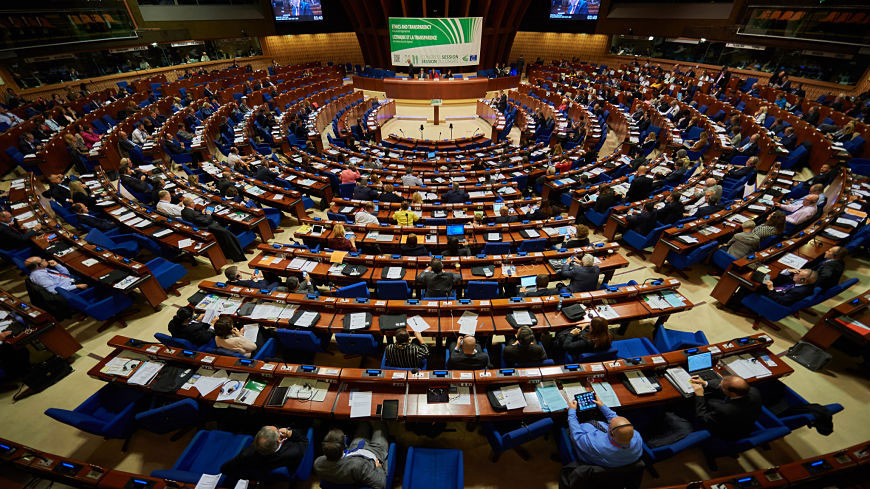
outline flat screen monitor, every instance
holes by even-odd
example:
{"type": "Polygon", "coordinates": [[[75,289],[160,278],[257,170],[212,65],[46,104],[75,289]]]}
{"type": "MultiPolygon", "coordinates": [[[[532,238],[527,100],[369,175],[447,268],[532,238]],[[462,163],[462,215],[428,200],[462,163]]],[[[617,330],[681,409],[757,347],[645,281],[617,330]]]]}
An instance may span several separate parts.
{"type": "Polygon", "coordinates": [[[707,369],[712,367],[712,356],[710,352],[700,353],[701,354],[692,355],[687,357],[687,364],[689,372],[695,372],[699,370],[707,369]]]}
{"type": "Polygon", "coordinates": [[[323,19],[321,0],[271,0],[272,7],[276,22],[294,22],[317,21],[322,21],[323,19]]]}
{"type": "Polygon", "coordinates": [[[598,19],[600,4],[600,0],[551,0],[550,19],[587,21],[598,19]]]}
{"type": "Polygon", "coordinates": [[[536,285],[536,277],[537,276],[533,275],[532,276],[528,276],[522,277],[520,279],[521,287],[535,287],[536,285]]]}
{"type": "Polygon", "coordinates": [[[446,232],[447,236],[459,236],[464,235],[464,225],[447,225],[446,232]]]}

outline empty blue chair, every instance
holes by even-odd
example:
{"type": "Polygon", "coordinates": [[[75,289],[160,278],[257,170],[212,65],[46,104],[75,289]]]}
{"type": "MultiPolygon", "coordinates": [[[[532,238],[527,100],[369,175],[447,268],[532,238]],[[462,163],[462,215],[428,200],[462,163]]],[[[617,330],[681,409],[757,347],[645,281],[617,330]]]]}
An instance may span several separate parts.
{"type": "Polygon", "coordinates": [[[359,282],[357,283],[342,287],[336,290],[334,294],[336,297],[353,298],[369,298],[369,290],[366,282],[359,282]]]}
{"type": "Polygon", "coordinates": [[[406,281],[402,280],[394,280],[388,281],[380,280],[376,282],[376,292],[379,299],[405,300],[411,297],[411,290],[406,281]]]}
{"type": "Polygon", "coordinates": [[[329,336],[320,336],[311,331],[282,329],[280,328],[275,330],[278,341],[286,349],[301,351],[320,352],[325,352],[329,342],[329,336]]]}
{"type": "Polygon", "coordinates": [[[759,418],[755,423],[755,430],[747,437],[732,441],[724,440],[714,436],[702,443],[708,464],[712,470],[717,470],[716,458],[722,456],[735,456],[742,452],[770,442],[786,435],[791,431],[780,420],[767,409],[763,407],[759,418]]]}
{"type": "Polygon", "coordinates": [[[86,241],[97,246],[104,248],[128,258],[133,258],[139,253],[139,246],[137,242],[130,240],[116,241],[106,235],[96,228],[92,228],[85,237],[86,241]]]}
{"type": "Polygon", "coordinates": [[[480,300],[495,299],[499,297],[499,287],[498,282],[474,281],[469,281],[465,291],[465,297],[469,299],[480,300]]]}
{"type": "Polygon", "coordinates": [[[595,211],[591,206],[584,214],[584,217],[595,227],[601,227],[606,222],[612,208],[609,208],[603,213],[595,211]]]}
{"type": "Polygon", "coordinates": [[[347,223],[351,222],[348,218],[348,217],[343,214],[330,212],[327,212],[327,219],[334,222],[338,222],[347,223]]]}
{"type": "Polygon", "coordinates": [[[183,285],[178,283],[186,274],[186,268],[177,264],[159,257],[156,257],[145,264],[163,289],[169,291],[171,288],[175,295],[181,295],[175,288],[176,284],[183,285]]]}
{"type": "MultiPolygon", "coordinates": [[[[386,466],[386,479],[384,489],[392,489],[392,485],[398,463],[397,456],[397,447],[395,443],[390,443],[389,445],[387,458],[385,462],[386,466]]],[[[372,489],[369,487],[350,484],[336,484],[321,480],[320,485],[321,489],[372,489]]]]}
{"type": "Polygon", "coordinates": [[[650,355],[656,355],[660,353],[650,341],[648,338],[643,337],[641,338],[633,338],[622,340],[613,341],[612,344],[617,351],[617,358],[632,358],[650,355]]]}
{"type": "Polygon", "coordinates": [[[737,260],[737,258],[730,254],[723,248],[718,248],[712,255],[711,260],[715,267],[721,270],[726,270],[730,267],[731,263],[737,260]]]}
{"type": "Polygon", "coordinates": [[[806,148],[802,144],[793,150],[782,160],[781,165],[781,169],[789,169],[796,166],[804,160],[808,155],[806,148]]]}
{"type": "Polygon", "coordinates": [[[352,199],[356,183],[346,183],[339,185],[339,197],[348,200],[352,199]]]}
{"type": "Polygon", "coordinates": [[[642,235],[633,230],[627,230],[622,236],[621,242],[622,241],[635,250],[638,254],[643,254],[643,250],[654,245],[658,240],[662,232],[666,229],[672,226],[671,224],[655,227],[652,231],[646,235],[642,235]]]}
{"type": "Polygon", "coordinates": [[[406,455],[404,475],[402,485],[402,489],[462,489],[464,485],[463,455],[461,450],[445,449],[437,449],[409,447],[406,455]]]}
{"type": "Polygon", "coordinates": [[[496,255],[502,255],[511,253],[511,243],[499,243],[486,243],[483,249],[483,253],[489,256],[496,255]]]}
{"type": "Polygon", "coordinates": [[[521,445],[550,433],[555,425],[552,418],[546,417],[527,425],[521,422],[485,422],[481,424],[481,430],[491,445],[494,456],[490,459],[495,462],[503,452],[513,449],[517,451],[523,459],[528,459],[528,454],[521,449],[521,445]]]}
{"type": "Polygon", "coordinates": [[[358,333],[354,334],[346,333],[335,333],[334,337],[339,351],[347,355],[353,355],[370,356],[379,354],[381,343],[374,335],[366,333],[358,333]]]}
{"type": "Polygon", "coordinates": [[[598,352],[589,352],[577,354],[575,355],[568,352],[564,352],[564,363],[590,363],[616,359],[618,351],[615,346],[611,345],[609,349],[598,352]]]}
{"type": "Polygon", "coordinates": [[[163,434],[171,432],[195,425],[201,421],[202,414],[198,403],[192,399],[184,399],[163,405],[157,406],[139,413],[135,415],[134,419],[137,427],[141,428],[154,433],[163,434]]]}
{"type": "Polygon", "coordinates": [[[54,419],[83,431],[109,439],[119,439],[126,438],[132,433],[135,414],[144,406],[143,402],[145,393],[139,390],[115,384],[108,384],[92,395],[72,411],[54,408],[46,409],[45,414],[54,419]]]}
{"type": "Polygon", "coordinates": [[[663,325],[656,325],[653,335],[653,343],[655,347],[659,352],[663,353],[701,346],[710,344],[709,343],[703,331],[697,331],[693,333],[666,329],[663,325]]]}
{"type": "MultiPolygon", "coordinates": [[[[763,405],[781,422],[792,431],[804,426],[810,426],[815,423],[815,417],[808,411],[801,412],[801,409],[811,404],[796,392],[779,380],[759,384],[758,388],[762,396],[763,405]]],[[[832,415],[843,411],[844,407],[838,403],[823,405],[832,415]]]]}
{"type": "Polygon", "coordinates": [[[699,247],[686,254],[680,254],[672,251],[668,253],[667,260],[672,266],[678,270],[683,270],[688,268],[697,263],[704,261],[718,244],[717,242],[712,242],[699,247]]]}
{"type": "Polygon", "coordinates": [[[426,370],[428,366],[428,358],[423,358],[421,364],[421,368],[408,368],[392,366],[387,364],[386,359],[386,352],[382,355],[381,368],[383,370],[402,370],[406,371],[419,370],[426,370]]]}
{"type": "Polygon", "coordinates": [[[532,239],[530,240],[525,240],[521,242],[517,250],[519,252],[541,252],[546,250],[548,246],[548,239],[532,239]]]}
{"type": "MultiPolygon", "coordinates": [[[[170,470],[154,470],[150,476],[193,484],[197,483],[203,474],[219,474],[221,466],[234,457],[243,449],[251,443],[253,437],[249,435],[243,435],[220,431],[201,430],[195,436],[170,470]]],[[[220,485],[226,477],[221,477],[220,485]]]]}
{"type": "Polygon", "coordinates": [[[657,473],[652,466],[652,464],[672,457],[678,453],[704,442],[710,438],[710,433],[706,430],[697,430],[690,433],[685,437],[671,444],[655,447],[649,447],[644,441],[643,446],[643,457],[647,463],[647,468],[657,477],[657,473]]]}
{"type": "MultiPolygon", "coordinates": [[[[99,287],[89,287],[89,288],[70,291],[59,288],[56,289],[66,300],[71,307],[99,321],[109,321],[99,329],[104,329],[114,321],[110,321],[115,316],[132,306],[132,301],[128,295],[99,287]]],[[[126,326],[125,321],[116,318],[116,321],[126,326]]]]}

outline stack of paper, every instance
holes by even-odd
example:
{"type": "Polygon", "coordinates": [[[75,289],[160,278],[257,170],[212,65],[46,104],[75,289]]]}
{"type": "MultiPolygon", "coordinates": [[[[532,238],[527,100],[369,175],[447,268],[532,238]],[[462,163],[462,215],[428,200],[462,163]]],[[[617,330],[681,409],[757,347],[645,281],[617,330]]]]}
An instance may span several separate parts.
{"type": "Polygon", "coordinates": [[[528,310],[517,310],[512,313],[514,320],[518,326],[532,326],[535,322],[531,314],[528,310]]]}
{"type": "Polygon", "coordinates": [[[359,312],[355,313],[350,313],[350,323],[349,328],[350,330],[365,329],[366,327],[366,318],[367,314],[364,312],[359,312]]]}
{"type": "Polygon", "coordinates": [[[256,400],[265,387],[266,383],[252,380],[249,380],[245,385],[238,397],[237,402],[248,405],[252,405],[256,400]]]}
{"type": "Polygon", "coordinates": [[[102,373],[124,377],[129,377],[134,372],[141,362],[141,360],[118,356],[107,362],[101,370],[102,373]]]}
{"type": "Polygon", "coordinates": [[[165,363],[148,361],[143,363],[129,379],[127,384],[134,385],[147,385],[152,381],[163,367],[165,363]]]}
{"type": "Polygon", "coordinates": [[[362,392],[358,391],[351,391],[349,399],[350,411],[350,418],[367,417],[371,415],[372,393],[371,391],[362,392]]]}
{"type": "Polygon", "coordinates": [[[229,379],[225,370],[212,371],[201,367],[198,371],[188,382],[194,386],[202,397],[206,396],[216,389],[224,384],[229,379]]]}
{"type": "Polygon", "coordinates": [[[667,290],[662,292],[662,298],[667,302],[670,307],[681,307],[685,306],[685,302],[682,296],[676,292],[671,290],[667,290]]]}
{"type": "Polygon", "coordinates": [[[457,320],[457,324],[459,324],[459,334],[466,336],[474,336],[477,327],[478,321],[478,314],[470,311],[464,311],[461,317],[457,320]]]}
{"type": "Polygon", "coordinates": [[[616,407],[621,406],[619,399],[609,382],[593,382],[591,385],[598,399],[602,401],[607,407],[616,407]]]}
{"type": "Polygon", "coordinates": [[[386,274],[386,278],[390,280],[399,280],[402,276],[402,267],[394,267],[392,266],[387,268],[386,274]]]}
{"type": "Polygon", "coordinates": [[[536,393],[538,397],[541,406],[544,412],[555,412],[565,410],[569,407],[568,406],[555,381],[545,381],[540,383],[536,389],[536,393]]]}
{"type": "Polygon", "coordinates": [[[633,389],[637,395],[650,394],[657,392],[651,383],[641,370],[635,370],[633,371],[629,371],[624,373],[633,389]]]}
{"type": "Polygon", "coordinates": [[[415,315],[407,319],[407,324],[413,331],[418,332],[422,332],[428,330],[431,326],[423,317],[419,315],[415,315]]]}
{"type": "Polygon", "coordinates": [[[610,320],[619,318],[619,315],[610,305],[605,304],[601,305],[597,305],[595,309],[600,317],[610,320]]]}
{"type": "Polygon", "coordinates": [[[789,268],[800,269],[808,262],[808,260],[792,253],[787,253],[778,260],[778,264],[779,263],[789,268]]]}
{"type": "Polygon", "coordinates": [[[497,393],[497,397],[507,409],[518,409],[525,408],[527,405],[522,389],[518,384],[511,385],[502,387],[496,392],[500,394],[500,397],[497,393]]]}

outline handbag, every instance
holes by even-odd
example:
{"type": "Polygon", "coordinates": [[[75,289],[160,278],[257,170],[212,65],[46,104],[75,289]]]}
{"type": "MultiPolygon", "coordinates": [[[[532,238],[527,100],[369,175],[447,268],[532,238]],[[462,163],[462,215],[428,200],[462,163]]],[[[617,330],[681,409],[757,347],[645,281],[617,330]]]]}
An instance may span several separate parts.
{"type": "Polygon", "coordinates": [[[73,369],[67,361],[57,356],[53,356],[38,364],[31,366],[30,370],[23,376],[22,381],[25,386],[33,393],[39,393],[54,384],[73,371],[73,369]]]}

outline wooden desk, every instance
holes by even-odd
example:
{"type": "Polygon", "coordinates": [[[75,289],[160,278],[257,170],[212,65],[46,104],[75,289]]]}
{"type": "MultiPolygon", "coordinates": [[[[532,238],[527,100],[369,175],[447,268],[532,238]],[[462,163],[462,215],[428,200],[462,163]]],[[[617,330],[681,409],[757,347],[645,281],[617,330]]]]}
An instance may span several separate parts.
{"type": "Polygon", "coordinates": [[[47,312],[37,307],[20,300],[7,291],[0,289],[0,308],[12,314],[18,315],[24,319],[27,329],[17,335],[8,337],[5,342],[16,348],[22,348],[32,342],[39,342],[50,351],[62,358],[66,359],[82,348],[81,344],[70,335],[63,326],[57,324],[56,320],[47,312]]]}
{"type": "Polygon", "coordinates": [[[870,291],[867,291],[859,296],[842,303],[836,307],[829,310],[825,315],[818,319],[813,327],[801,339],[824,349],[826,349],[842,336],[860,345],[865,345],[870,339],[870,331],[857,325],[849,325],[853,320],[866,326],[870,326],[870,310],[867,306],[870,302],[870,291]]]}
{"type": "Polygon", "coordinates": [[[466,99],[478,99],[484,97],[488,89],[489,80],[485,78],[435,80],[385,78],[383,82],[383,89],[389,99],[415,99],[422,100],[441,99],[445,100],[466,99]]]}

